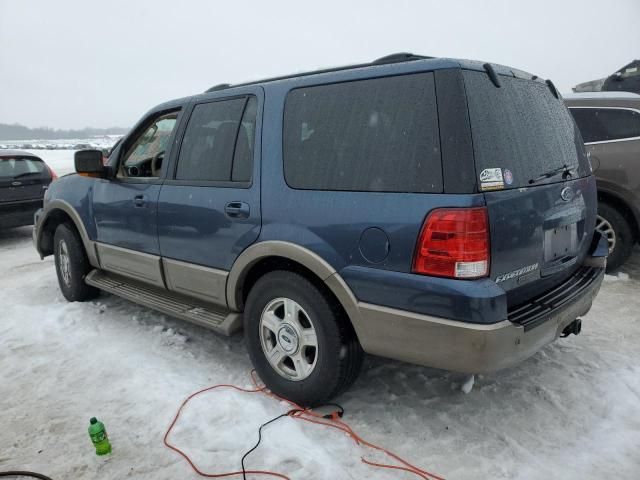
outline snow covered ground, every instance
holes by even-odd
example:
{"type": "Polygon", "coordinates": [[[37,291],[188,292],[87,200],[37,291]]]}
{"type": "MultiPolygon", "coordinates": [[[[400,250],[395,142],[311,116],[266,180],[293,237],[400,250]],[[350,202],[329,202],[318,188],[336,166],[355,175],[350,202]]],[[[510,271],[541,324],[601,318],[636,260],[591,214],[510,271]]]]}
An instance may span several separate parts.
{"type": "Polygon", "coordinates": [[[122,135],[102,135],[85,138],[69,139],[43,139],[21,140],[0,140],[0,150],[5,149],[16,149],[20,150],[29,149],[34,149],[38,151],[47,150],[56,150],[61,149],[72,150],[75,148],[95,148],[99,149],[106,148],[110,148],[122,135]]]}
{"type": "MultiPolygon", "coordinates": [[[[52,258],[40,261],[30,242],[31,228],[0,231],[0,470],[28,469],[47,474],[54,479],[198,479],[183,459],[162,445],[162,437],[181,401],[191,392],[212,384],[231,383],[248,387],[250,366],[241,336],[226,338],[106,294],[89,303],[67,303],[59,292],[52,258]],[[113,455],[96,458],[86,431],[92,415],[104,421],[113,445],[113,455]]],[[[478,378],[469,394],[460,391],[465,378],[461,375],[370,357],[354,387],[337,401],[347,410],[344,418],[359,434],[448,479],[584,479],[599,478],[638,479],[640,472],[640,248],[619,276],[608,276],[590,314],[584,319],[582,335],[560,340],[514,368],[478,378]]],[[[256,442],[258,425],[288,409],[264,395],[214,390],[195,399],[182,416],[171,440],[189,453],[202,469],[214,472],[238,469],[243,452],[256,442]]],[[[361,455],[381,462],[386,460],[359,447],[340,432],[286,418],[265,428],[262,446],[248,458],[247,466],[284,472],[293,479],[410,479],[412,475],[370,468],[360,462],[361,455]]]]}
{"type": "Polygon", "coordinates": [[[45,161],[54,171],[59,177],[75,171],[74,162],[74,156],[75,150],[37,150],[23,150],[32,153],[45,161]]]}
{"type": "MultiPolygon", "coordinates": [[[[249,386],[249,364],[240,335],[229,339],[105,294],[91,303],[67,303],[59,293],[52,260],[39,261],[31,244],[29,227],[0,233],[0,426],[0,470],[19,468],[43,472],[55,479],[159,479],[196,478],[184,461],[162,445],[162,436],[180,402],[191,392],[216,382],[249,386]],[[109,458],[95,457],[86,432],[90,416],[97,416],[106,423],[115,450],[109,458]]],[[[580,336],[558,341],[519,366],[478,379],[468,396],[459,391],[463,376],[370,357],[357,384],[338,401],[347,409],[345,419],[364,437],[386,446],[422,466],[451,479],[505,478],[583,479],[588,478],[638,478],[640,464],[640,249],[625,270],[630,277],[608,277],[580,336]]],[[[172,441],[189,452],[201,467],[211,471],[236,469],[242,453],[255,443],[257,426],[287,408],[262,395],[217,391],[194,399],[179,422],[172,441]]],[[[248,465],[285,472],[295,479],[384,479],[413,477],[374,469],[359,463],[364,452],[341,433],[286,418],[267,428],[263,445],[249,459],[248,465]]]]}

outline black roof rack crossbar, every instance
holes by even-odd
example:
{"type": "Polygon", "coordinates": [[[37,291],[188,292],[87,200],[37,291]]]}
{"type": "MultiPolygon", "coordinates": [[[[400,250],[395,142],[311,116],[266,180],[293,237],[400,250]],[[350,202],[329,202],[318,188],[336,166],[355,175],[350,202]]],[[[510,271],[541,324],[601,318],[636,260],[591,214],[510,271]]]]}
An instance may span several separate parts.
{"type": "Polygon", "coordinates": [[[286,75],[274,77],[231,85],[225,83],[216,85],[208,89],[205,93],[226,89],[227,88],[253,85],[261,83],[283,80],[319,74],[335,72],[377,65],[419,60],[436,58],[408,53],[396,53],[377,59],[370,63],[354,64],[345,66],[329,68],[286,75]]]}

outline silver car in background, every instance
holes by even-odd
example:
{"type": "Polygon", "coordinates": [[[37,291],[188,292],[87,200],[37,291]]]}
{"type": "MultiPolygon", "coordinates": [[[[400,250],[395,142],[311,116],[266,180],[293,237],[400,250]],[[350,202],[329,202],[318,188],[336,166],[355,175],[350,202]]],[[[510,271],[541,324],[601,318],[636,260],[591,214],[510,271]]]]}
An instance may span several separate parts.
{"type": "Polygon", "coordinates": [[[598,216],[596,229],[606,236],[609,244],[608,271],[614,270],[623,264],[630,255],[634,246],[640,239],[640,95],[628,92],[586,92],[569,94],[564,97],[566,103],[574,117],[584,139],[597,180],[598,196],[598,216]]]}

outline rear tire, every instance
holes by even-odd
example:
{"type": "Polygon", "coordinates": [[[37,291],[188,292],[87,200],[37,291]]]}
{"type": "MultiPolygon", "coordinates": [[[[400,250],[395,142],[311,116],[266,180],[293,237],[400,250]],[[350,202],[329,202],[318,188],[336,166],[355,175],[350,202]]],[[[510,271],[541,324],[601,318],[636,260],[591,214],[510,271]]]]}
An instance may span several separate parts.
{"type": "Polygon", "coordinates": [[[633,247],[636,240],[630,223],[624,215],[619,210],[604,202],[600,202],[598,206],[598,218],[596,224],[596,231],[598,231],[606,237],[609,243],[609,255],[607,259],[607,266],[606,271],[610,272],[617,269],[628,259],[632,252],[633,247]]]}
{"type": "Polygon", "coordinates": [[[302,406],[315,406],[325,403],[350,387],[359,374],[364,355],[348,318],[338,303],[301,274],[288,271],[274,271],[266,274],[257,281],[249,293],[244,314],[245,339],[250,357],[257,373],[271,391],[302,406]]]}
{"type": "Polygon", "coordinates": [[[63,223],[57,227],[54,236],[54,254],[57,276],[60,289],[64,297],[70,302],[90,300],[98,296],[99,290],[94,287],[87,285],[84,280],[86,275],[91,269],[83,244],[76,230],[68,224],[63,223]]]}

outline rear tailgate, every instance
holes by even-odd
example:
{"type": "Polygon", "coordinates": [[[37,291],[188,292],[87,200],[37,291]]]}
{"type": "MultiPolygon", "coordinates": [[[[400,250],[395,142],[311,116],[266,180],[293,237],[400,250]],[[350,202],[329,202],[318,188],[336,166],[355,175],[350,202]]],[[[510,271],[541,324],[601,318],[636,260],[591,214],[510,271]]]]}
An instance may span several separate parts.
{"type": "Polygon", "coordinates": [[[570,114],[564,105],[544,82],[499,75],[499,88],[491,80],[485,71],[465,70],[464,75],[472,133],[478,187],[484,194],[489,216],[491,239],[491,263],[490,276],[506,291],[509,307],[520,304],[564,281],[580,266],[591,243],[597,208],[596,187],[580,134],[570,114]]]}

